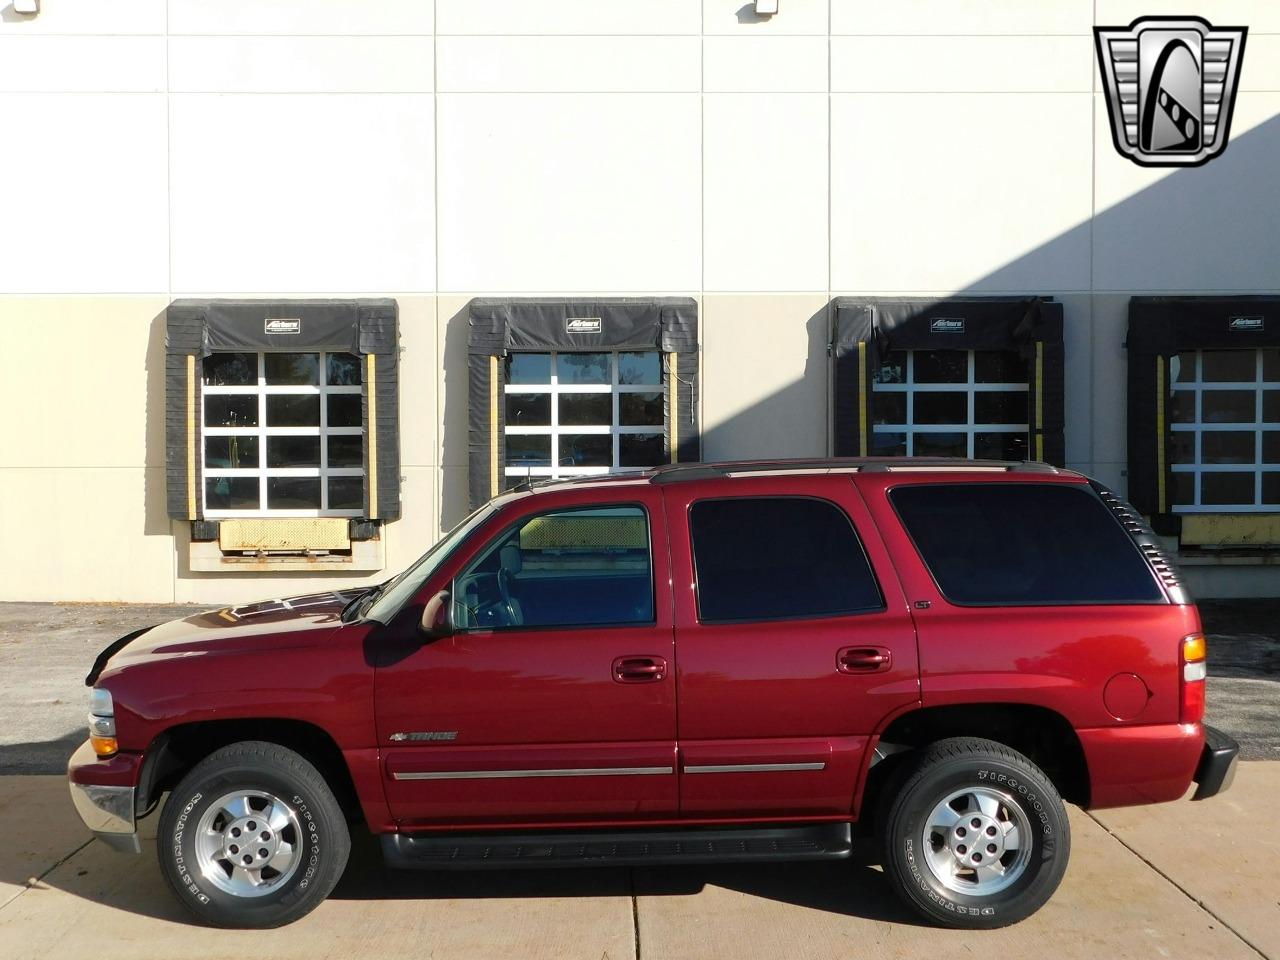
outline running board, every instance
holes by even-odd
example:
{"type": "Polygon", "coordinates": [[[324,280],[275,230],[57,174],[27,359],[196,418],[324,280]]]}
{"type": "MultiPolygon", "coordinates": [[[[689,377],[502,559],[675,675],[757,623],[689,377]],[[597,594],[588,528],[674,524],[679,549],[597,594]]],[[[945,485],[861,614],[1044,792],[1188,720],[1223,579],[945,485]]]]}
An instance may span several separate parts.
{"type": "Polygon", "coordinates": [[[629,866],[847,859],[851,853],[851,827],[848,822],[813,825],[751,828],[652,830],[503,834],[385,834],[380,838],[385,863],[392,868],[437,870],[530,867],[629,866]]]}

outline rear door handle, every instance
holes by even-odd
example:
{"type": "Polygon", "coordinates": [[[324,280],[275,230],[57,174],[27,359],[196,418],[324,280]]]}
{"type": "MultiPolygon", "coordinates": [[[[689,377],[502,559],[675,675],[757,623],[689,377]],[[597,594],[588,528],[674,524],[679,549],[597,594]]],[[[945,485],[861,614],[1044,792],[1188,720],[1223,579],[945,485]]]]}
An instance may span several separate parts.
{"type": "Polygon", "coordinates": [[[852,674],[887,671],[892,664],[892,654],[888,648],[873,646],[869,647],[844,647],[837,652],[837,670],[841,673],[852,674]]]}
{"type": "Polygon", "coordinates": [[[615,658],[612,663],[612,674],[614,681],[622,683],[637,683],[662,681],[667,673],[667,662],[663,657],[638,655],[615,658]]]}

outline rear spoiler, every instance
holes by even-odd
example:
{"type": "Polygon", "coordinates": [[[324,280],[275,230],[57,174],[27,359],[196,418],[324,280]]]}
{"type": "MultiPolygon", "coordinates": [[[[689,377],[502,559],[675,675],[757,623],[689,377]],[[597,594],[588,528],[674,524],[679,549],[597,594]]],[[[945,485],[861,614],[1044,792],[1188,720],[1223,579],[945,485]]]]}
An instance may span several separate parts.
{"type": "Polygon", "coordinates": [[[107,665],[112,656],[118,652],[134,640],[146,633],[156,625],[152,625],[140,629],[121,637],[113,642],[100,652],[85,680],[85,686],[92,687],[107,665]]]}

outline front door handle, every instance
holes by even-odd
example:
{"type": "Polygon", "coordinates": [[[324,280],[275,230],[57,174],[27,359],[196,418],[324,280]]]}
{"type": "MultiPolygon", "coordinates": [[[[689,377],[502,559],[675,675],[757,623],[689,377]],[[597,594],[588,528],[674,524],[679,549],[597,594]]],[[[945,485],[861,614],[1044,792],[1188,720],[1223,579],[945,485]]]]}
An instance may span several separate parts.
{"type": "Polygon", "coordinates": [[[883,647],[873,646],[869,647],[844,647],[837,652],[837,669],[839,673],[853,674],[888,671],[892,662],[892,655],[890,649],[883,647]]]}
{"type": "Polygon", "coordinates": [[[663,657],[638,655],[615,658],[612,663],[612,674],[614,681],[622,683],[637,683],[662,681],[667,673],[667,662],[663,657]]]}

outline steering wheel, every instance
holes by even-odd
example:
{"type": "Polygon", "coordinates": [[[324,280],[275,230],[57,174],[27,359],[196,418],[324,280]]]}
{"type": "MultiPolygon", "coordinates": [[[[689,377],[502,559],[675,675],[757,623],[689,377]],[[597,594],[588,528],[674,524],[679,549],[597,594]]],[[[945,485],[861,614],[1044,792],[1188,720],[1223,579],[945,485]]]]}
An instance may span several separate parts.
{"type": "Polygon", "coordinates": [[[501,608],[506,618],[507,626],[518,626],[523,624],[523,618],[518,604],[513,598],[510,588],[510,572],[505,568],[500,568],[497,577],[497,581],[501,598],[501,608]]]}

